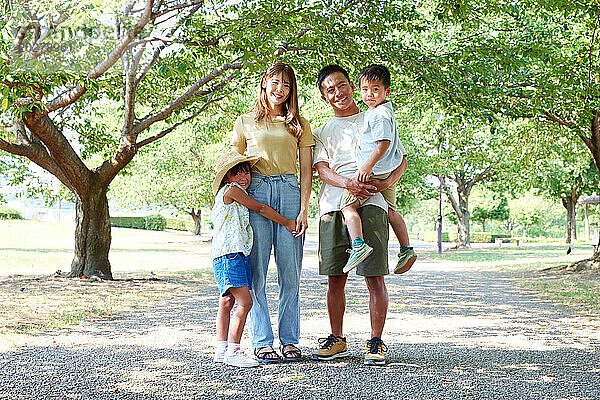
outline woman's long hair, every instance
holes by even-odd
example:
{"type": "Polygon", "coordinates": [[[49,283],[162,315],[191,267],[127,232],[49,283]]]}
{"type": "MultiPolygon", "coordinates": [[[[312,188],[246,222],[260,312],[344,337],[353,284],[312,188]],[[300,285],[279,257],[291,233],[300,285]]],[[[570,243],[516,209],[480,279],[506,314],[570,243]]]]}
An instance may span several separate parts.
{"type": "Polygon", "coordinates": [[[258,99],[254,107],[255,115],[255,121],[257,124],[270,122],[272,118],[269,112],[269,106],[265,86],[267,79],[277,75],[282,74],[283,79],[289,80],[290,86],[290,93],[283,105],[284,121],[284,125],[293,136],[298,138],[302,133],[303,129],[300,118],[298,103],[296,78],[292,67],[284,63],[275,63],[266,71],[261,80],[258,99]]]}

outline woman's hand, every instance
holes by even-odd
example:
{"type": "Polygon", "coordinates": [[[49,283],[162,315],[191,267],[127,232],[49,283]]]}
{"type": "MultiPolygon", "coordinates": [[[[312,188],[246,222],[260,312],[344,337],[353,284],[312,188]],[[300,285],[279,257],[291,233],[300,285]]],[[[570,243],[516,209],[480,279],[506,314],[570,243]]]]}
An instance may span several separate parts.
{"type": "Polygon", "coordinates": [[[287,221],[284,225],[285,228],[296,237],[297,237],[296,232],[296,221],[289,219],[287,219],[287,221]]]}
{"type": "Polygon", "coordinates": [[[308,227],[307,211],[303,211],[305,212],[300,212],[296,220],[296,223],[294,237],[298,237],[305,233],[305,232],[308,227]]]}

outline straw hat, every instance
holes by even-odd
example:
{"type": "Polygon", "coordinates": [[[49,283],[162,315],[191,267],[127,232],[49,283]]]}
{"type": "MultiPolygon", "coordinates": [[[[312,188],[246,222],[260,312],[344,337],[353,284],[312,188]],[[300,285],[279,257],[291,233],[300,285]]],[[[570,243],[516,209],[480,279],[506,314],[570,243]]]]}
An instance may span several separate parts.
{"type": "Polygon", "coordinates": [[[212,187],[214,196],[216,195],[221,185],[223,179],[229,170],[236,165],[244,162],[248,162],[251,167],[258,162],[259,158],[258,156],[245,156],[241,155],[237,152],[232,150],[222,155],[217,162],[215,166],[216,174],[212,187]]]}

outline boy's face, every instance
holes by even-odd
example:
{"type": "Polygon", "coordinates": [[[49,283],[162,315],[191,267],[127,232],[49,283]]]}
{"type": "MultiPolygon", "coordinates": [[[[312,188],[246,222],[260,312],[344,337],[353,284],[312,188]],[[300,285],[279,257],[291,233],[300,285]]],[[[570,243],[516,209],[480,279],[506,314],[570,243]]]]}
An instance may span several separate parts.
{"type": "Polygon", "coordinates": [[[321,93],[323,100],[330,104],[334,111],[335,116],[340,112],[343,112],[351,108],[355,105],[353,97],[354,87],[352,83],[340,72],[334,72],[326,77],[321,84],[321,93]]]}
{"type": "Polygon", "coordinates": [[[228,171],[224,179],[225,182],[237,183],[239,185],[245,190],[249,187],[251,180],[251,175],[250,171],[241,170],[234,174],[230,171],[228,171]]]}
{"type": "Polygon", "coordinates": [[[387,97],[390,93],[390,87],[386,88],[381,81],[377,80],[368,81],[365,79],[361,79],[360,86],[360,90],[362,99],[365,104],[371,109],[372,109],[385,102],[387,97]]]}

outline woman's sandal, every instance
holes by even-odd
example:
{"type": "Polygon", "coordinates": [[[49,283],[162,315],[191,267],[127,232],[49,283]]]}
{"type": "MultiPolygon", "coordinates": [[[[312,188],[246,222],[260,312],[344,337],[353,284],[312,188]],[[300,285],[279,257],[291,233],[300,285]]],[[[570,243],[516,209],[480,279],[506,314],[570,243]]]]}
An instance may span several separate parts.
{"type": "Polygon", "coordinates": [[[294,345],[292,344],[286,344],[288,345],[284,345],[280,346],[280,350],[283,357],[284,361],[289,362],[296,362],[301,361],[302,357],[301,351],[294,345]]]}
{"type": "Polygon", "coordinates": [[[281,361],[281,358],[271,346],[263,346],[265,347],[254,348],[254,356],[259,363],[269,364],[267,363],[277,363],[281,361]]]}

